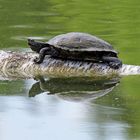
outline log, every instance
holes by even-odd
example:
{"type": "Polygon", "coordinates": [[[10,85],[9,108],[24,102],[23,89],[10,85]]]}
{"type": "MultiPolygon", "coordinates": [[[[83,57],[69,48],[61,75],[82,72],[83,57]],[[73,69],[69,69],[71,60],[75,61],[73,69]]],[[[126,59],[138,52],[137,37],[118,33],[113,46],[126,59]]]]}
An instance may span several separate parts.
{"type": "Polygon", "coordinates": [[[39,64],[35,64],[33,60],[34,58],[38,56],[38,54],[31,52],[22,52],[2,51],[1,49],[0,54],[0,78],[12,78],[10,79],[19,78],[32,78],[37,76],[52,77],[93,77],[94,79],[109,78],[128,75],[136,75],[140,74],[140,66],[129,65],[123,64],[122,68],[116,70],[111,68],[106,64],[100,63],[86,62],[82,61],[78,61],[64,60],[51,58],[50,56],[47,56],[43,62],[44,63],[39,64]]]}

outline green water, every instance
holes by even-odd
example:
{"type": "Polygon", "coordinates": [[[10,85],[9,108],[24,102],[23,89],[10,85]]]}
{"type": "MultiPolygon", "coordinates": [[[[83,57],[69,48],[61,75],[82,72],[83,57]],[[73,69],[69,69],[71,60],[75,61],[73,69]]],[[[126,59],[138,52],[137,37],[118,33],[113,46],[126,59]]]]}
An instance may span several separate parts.
{"type": "MultiPolygon", "coordinates": [[[[0,80],[0,140],[40,140],[66,140],[133,140],[140,140],[140,112],[139,108],[140,104],[140,76],[128,76],[121,79],[119,84],[116,80],[100,82],[96,83],[90,79],[46,79],[46,81],[39,79],[43,82],[38,82],[34,79],[26,80],[16,80],[12,81],[4,80],[6,81],[0,80]]],[[[119,56],[123,61],[123,63],[130,64],[140,65],[140,38],[140,16],[139,12],[140,8],[140,1],[136,0],[135,1],[129,0],[125,1],[117,0],[110,0],[106,1],[102,0],[48,0],[37,1],[31,0],[0,0],[0,48],[4,50],[25,51],[29,51],[27,44],[27,38],[31,37],[42,41],[47,40],[59,34],[74,31],[85,32],[93,34],[109,42],[120,52],[119,56]]]]}

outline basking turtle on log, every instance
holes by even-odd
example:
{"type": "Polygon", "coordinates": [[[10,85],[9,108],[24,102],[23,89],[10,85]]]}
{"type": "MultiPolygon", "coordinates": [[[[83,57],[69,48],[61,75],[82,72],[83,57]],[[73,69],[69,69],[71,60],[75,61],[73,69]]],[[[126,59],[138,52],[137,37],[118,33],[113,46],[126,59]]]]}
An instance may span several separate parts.
{"type": "Polygon", "coordinates": [[[114,50],[110,44],[98,38],[88,34],[82,33],[67,33],[69,34],[59,35],[50,40],[46,43],[38,42],[31,39],[28,40],[28,43],[33,51],[38,53],[30,52],[25,53],[21,52],[10,52],[0,51],[0,79],[6,79],[11,78],[9,79],[22,78],[31,78],[35,77],[39,75],[47,77],[92,77],[95,79],[101,79],[105,78],[110,79],[114,77],[122,76],[127,75],[135,75],[140,74],[140,66],[122,64],[121,60],[119,60],[117,56],[117,52],[114,50]]]}
{"type": "Polygon", "coordinates": [[[119,69],[122,65],[122,64],[121,60],[118,59],[117,54],[117,53],[110,44],[104,41],[103,40],[89,34],[85,33],[72,32],[70,33],[59,35],[53,38],[47,42],[40,42],[30,39],[28,39],[28,43],[31,49],[36,52],[39,53],[39,57],[35,59],[34,58],[35,63],[39,63],[38,64],[42,63],[45,57],[45,55],[50,55],[52,58],[66,60],[72,60],[79,61],[104,63],[108,64],[111,68],[115,69],[119,69]]]}

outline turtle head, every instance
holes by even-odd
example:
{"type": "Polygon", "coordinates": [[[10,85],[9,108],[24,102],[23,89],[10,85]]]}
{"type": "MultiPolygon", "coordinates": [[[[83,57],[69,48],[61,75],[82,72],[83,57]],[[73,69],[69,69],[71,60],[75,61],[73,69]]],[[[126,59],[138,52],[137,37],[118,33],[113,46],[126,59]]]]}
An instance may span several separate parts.
{"type": "Polygon", "coordinates": [[[36,41],[32,39],[28,39],[28,44],[32,50],[38,53],[39,53],[42,48],[46,48],[50,46],[49,44],[42,42],[36,41]]]}

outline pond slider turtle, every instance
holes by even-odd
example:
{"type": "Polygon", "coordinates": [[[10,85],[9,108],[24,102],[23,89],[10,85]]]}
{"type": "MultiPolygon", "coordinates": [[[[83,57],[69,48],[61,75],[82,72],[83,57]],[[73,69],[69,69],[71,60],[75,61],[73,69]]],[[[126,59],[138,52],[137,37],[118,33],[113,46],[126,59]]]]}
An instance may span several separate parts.
{"type": "Polygon", "coordinates": [[[51,39],[47,42],[39,42],[32,39],[28,39],[28,43],[31,49],[36,52],[39,53],[39,58],[37,58],[33,61],[38,64],[43,62],[45,55],[49,55],[52,57],[57,59],[83,61],[97,62],[106,63],[112,68],[117,69],[121,67],[122,66],[122,62],[118,59],[117,54],[118,54],[117,51],[115,51],[111,45],[103,40],[96,37],[92,35],[85,33],[72,32],[70,33],[62,34],[55,37],[51,39]]]}

